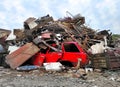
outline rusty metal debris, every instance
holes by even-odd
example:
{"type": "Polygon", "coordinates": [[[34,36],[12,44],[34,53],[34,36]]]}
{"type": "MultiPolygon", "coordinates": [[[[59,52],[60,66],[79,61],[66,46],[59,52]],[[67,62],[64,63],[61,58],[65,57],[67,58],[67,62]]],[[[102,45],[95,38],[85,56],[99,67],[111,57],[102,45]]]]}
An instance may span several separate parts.
{"type": "Polygon", "coordinates": [[[40,50],[40,49],[32,43],[28,43],[26,44],[19,49],[6,56],[6,60],[7,64],[9,64],[12,69],[14,69],[21,65],[22,64],[30,58],[36,53],[40,50]]]}
{"type": "MultiPolygon", "coordinates": [[[[14,32],[13,32],[16,37],[16,39],[12,40],[8,40],[5,42],[9,45],[14,45],[20,47],[19,49],[12,53],[7,55],[6,57],[6,61],[10,66],[10,67],[14,69],[18,67],[31,58],[38,52],[40,53],[40,52],[44,53],[48,47],[57,52],[61,52],[61,44],[65,42],[71,42],[69,41],[76,42],[77,42],[87,54],[90,61],[93,61],[91,62],[94,68],[107,68],[109,69],[120,68],[120,49],[118,49],[114,48],[120,45],[114,46],[112,40],[112,33],[108,30],[96,31],[93,29],[85,25],[85,17],[84,17],[79,14],[78,14],[74,16],[67,12],[72,16],[70,17],[61,18],[55,21],[52,16],[48,15],[38,18],[31,17],[25,20],[23,24],[24,29],[14,29],[14,32]],[[114,49],[114,53],[113,57],[111,57],[112,52],[109,52],[114,49]],[[57,46],[52,46],[55,44],[57,46]],[[27,46],[27,48],[23,48],[26,46],[27,46]],[[35,52],[34,50],[35,48],[35,52]]],[[[77,69],[80,65],[78,63],[77,69]]],[[[11,33],[9,31],[7,35],[11,33]]]]}

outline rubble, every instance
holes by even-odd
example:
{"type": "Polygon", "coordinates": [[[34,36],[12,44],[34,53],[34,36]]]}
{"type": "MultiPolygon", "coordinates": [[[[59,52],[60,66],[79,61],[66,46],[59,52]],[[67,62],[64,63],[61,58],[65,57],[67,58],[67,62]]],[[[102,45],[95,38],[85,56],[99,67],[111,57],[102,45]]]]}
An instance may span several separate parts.
{"type": "MultiPolygon", "coordinates": [[[[64,60],[66,65],[72,64],[77,67],[75,68],[77,69],[81,68],[85,68],[86,64],[87,66],[89,61],[91,61],[92,65],[92,67],[88,67],[86,68],[86,72],[91,71],[95,68],[101,69],[102,68],[112,69],[116,69],[120,68],[120,51],[119,44],[115,45],[113,45],[112,38],[112,33],[108,30],[96,31],[93,29],[85,25],[85,17],[84,17],[79,14],[78,14],[74,16],[67,12],[72,17],[67,17],[61,18],[57,20],[54,20],[52,16],[48,15],[41,17],[37,18],[33,17],[30,17],[24,21],[23,25],[23,29],[14,29],[12,33],[14,37],[13,39],[9,39],[9,38],[5,40],[5,39],[7,35],[7,38],[11,31],[7,31],[7,33],[6,34],[0,34],[3,39],[4,36],[4,42],[2,44],[5,48],[5,44],[6,42],[10,49],[10,47],[14,47],[18,48],[17,50],[13,51],[6,49],[11,52],[5,57],[5,59],[7,64],[13,69],[15,69],[20,66],[27,62],[30,62],[27,64],[37,64],[42,67],[43,63],[52,62],[55,58],[54,62],[59,62],[64,63],[64,62],[60,60],[64,60]],[[75,48],[75,46],[67,46],[61,44],[67,43],[71,42],[75,44],[76,45],[76,49],[76,50],[71,49],[75,48]],[[66,51],[67,56],[67,58],[62,57],[65,55],[64,51],[65,49],[69,51],[67,52],[66,51]],[[68,53],[73,51],[75,51],[74,55],[69,55],[67,53],[68,53]],[[77,52],[81,53],[79,57],[75,55],[75,52],[77,53],[77,52]],[[46,58],[48,57],[46,57],[47,53],[52,57],[46,58]],[[81,59],[80,63],[77,59],[81,59]],[[55,57],[54,54],[58,54],[55,57]],[[47,52],[49,51],[50,48],[51,52],[47,52]],[[71,57],[74,56],[74,59],[71,57]],[[77,47],[78,49],[79,51],[77,51],[77,47]],[[36,62],[34,62],[34,58],[36,62]],[[78,57],[80,58],[75,58],[78,57]],[[51,58],[50,60],[48,59],[51,58]]],[[[0,37],[0,41],[3,40],[0,37]]],[[[3,33],[3,29],[2,32],[3,33]]]]}

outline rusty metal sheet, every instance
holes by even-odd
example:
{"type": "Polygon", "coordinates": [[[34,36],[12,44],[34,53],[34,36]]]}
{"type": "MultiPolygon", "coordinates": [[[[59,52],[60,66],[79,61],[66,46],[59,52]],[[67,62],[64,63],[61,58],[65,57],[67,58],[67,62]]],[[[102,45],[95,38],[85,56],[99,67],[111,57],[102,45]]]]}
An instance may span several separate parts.
{"type": "Polygon", "coordinates": [[[12,69],[15,69],[16,68],[22,64],[30,58],[37,53],[40,49],[32,43],[28,43],[26,44],[17,50],[10,54],[6,56],[6,60],[7,64],[9,64],[12,69]]]}

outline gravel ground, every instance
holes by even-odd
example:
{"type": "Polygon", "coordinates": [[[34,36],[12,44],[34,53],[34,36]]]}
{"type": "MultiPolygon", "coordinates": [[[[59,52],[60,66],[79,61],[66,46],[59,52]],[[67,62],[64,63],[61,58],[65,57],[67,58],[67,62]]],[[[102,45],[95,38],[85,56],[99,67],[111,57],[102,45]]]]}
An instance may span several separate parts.
{"type": "Polygon", "coordinates": [[[1,67],[0,68],[0,87],[120,87],[120,70],[116,71],[112,71],[96,72],[91,72],[87,73],[87,79],[83,79],[78,72],[77,74],[75,70],[60,72],[52,72],[50,71],[48,72],[44,70],[35,70],[27,72],[23,71],[22,72],[14,70],[9,69],[5,69],[1,67]]]}

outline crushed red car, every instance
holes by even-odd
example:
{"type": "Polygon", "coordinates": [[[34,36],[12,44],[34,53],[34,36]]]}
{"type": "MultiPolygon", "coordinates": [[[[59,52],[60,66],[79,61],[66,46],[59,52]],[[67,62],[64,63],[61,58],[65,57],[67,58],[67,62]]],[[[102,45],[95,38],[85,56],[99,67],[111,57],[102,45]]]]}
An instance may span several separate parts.
{"type": "Polygon", "coordinates": [[[53,49],[49,48],[48,48],[45,50],[41,51],[35,55],[33,59],[32,60],[32,61],[34,65],[38,65],[40,66],[44,63],[56,62],[60,62],[64,65],[69,66],[67,65],[72,66],[76,66],[78,62],[78,59],[81,59],[80,66],[84,66],[89,63],[87,62],[89,61],[87,55],[80,45],[76,42],[65,42],[61,44],[61,51],[54,51],[53,49]]]}

